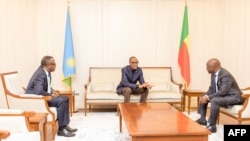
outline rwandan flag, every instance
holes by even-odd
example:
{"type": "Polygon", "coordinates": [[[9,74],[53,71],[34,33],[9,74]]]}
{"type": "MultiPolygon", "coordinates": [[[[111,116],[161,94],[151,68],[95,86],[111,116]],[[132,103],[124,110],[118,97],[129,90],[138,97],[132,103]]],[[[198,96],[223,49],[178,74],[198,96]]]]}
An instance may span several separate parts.
{"type": "Polygon", "coordinates": [[[74,52],[73,47],[72,34],[70,20],[69,8],[68,6],[67,13],[66,26],[65,43],[64,48],[63,65],[63,81],[70,89],[71,87],[71,76],[74,75],[75,75],[75,65],[74,52]]]}
{"type": "Polygon", "coordinates": [[[185,4],[185,8],[183,20],[182,29],[180,44],[179,50],[178,61],[179,66],[181,73],[182,78],[187,88],[189,86],[190,82],[190,67],[189,50],[189,38],[188,21],[188,17],[187,4],[185,4]]]}

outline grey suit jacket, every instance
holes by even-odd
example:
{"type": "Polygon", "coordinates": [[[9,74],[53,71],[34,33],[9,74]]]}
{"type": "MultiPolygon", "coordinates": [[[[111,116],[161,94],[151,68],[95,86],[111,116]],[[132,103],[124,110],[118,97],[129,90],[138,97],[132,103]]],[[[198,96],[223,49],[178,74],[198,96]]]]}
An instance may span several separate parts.
{"type": "Polygon", "coordinates": [[[129,87],[133,90],[135,90],[137,86],[136,83],[139,82],[141,84],[145,83],[142,70],[140,67],[137,67],[137,69],[133,71],[135,72],[133,73],[129,65],[126,66],[121,69],[122,75],[122,77],[120,82],[117,87],[117,93],[121,95],[122,87],[129,87]]]}
{"type": "MultiPolygon", "coordinates": [[[[36,94],[46,96],[51,96],[51,94],[47,92],[48,88],[48,82],[46,73],[42,67],[41,65],[34,73],[31,78],[26,89],[26,94],[36,94]]],[[[51,92],[53,91],[52,89],[51,92]]]]}
{"type": "MultiPolygon", "coordinates": [[[[231,73],[226,70],[227,69],[221,68],[217,77],[217,88],[218,88],[217,92],[213,93],[212,92],[212,81],[209,88],[206,94],[207,94],[210,100],[215,97],[221,97],[232,96],[236,98],[239,102],[240,103],[241,103],[245,100],[241,97],[242,92],[239,87],[235,79],[231,74],[231,73]]],[[[211,81],[212,79],[212,74],[211,76],[211,81]]],[[[231,103],[227,104],[230,105],[230,104],[231,103]]]]}

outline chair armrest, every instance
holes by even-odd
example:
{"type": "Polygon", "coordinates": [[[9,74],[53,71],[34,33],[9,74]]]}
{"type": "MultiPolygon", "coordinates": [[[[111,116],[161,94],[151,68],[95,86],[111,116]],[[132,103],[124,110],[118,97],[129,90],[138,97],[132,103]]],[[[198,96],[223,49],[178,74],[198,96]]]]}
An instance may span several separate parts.
{"type": "Polygon", "coordinates": [[[244,91],[245,90],[250,90],[250,87],[248,87],[240,89],[244,91]]]}
{"type": "Polygon", "coordinates": [[[250,97],[250,93],[248,94],[244,94],[244,92],[241,96],[242,98],[247,99],[250,97]]]}
{"type": "Polygon", "coordinates": [[[3,139],[5,139],[10,136],[10,132],[5,130],[0,130],[0,140],[3,139]]]}
{"type": "Polygon", "coordinates": [[[19,96],[23,98],[39,98],[39,99],[44,97],[42,95],[32,94],[20,94],[19,96]]]}

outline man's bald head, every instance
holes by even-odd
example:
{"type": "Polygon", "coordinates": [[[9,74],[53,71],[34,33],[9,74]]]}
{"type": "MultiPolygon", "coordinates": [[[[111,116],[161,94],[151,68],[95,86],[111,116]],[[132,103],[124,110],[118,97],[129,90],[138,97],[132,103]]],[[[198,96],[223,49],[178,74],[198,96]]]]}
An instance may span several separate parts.
{"type": "Polygon", "coordinates": [[[220,61],[216,58],[213,58],[208,60],[206,65],[208,73],[212,73],[212,74],[217,72],[221,67],[220,61]]]}

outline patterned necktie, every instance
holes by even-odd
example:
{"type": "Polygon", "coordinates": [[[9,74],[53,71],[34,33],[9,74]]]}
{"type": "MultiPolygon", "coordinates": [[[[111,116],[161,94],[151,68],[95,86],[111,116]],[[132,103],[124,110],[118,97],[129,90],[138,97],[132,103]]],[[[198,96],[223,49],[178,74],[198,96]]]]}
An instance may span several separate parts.
{"type": "Polygon", "coordinates": [[[211,79],[212,83],[211,82],[212,85],[212,93],[215,93],[216,91],[216,74],[213,74],[212,77],[212,81],[211,79]]]}

